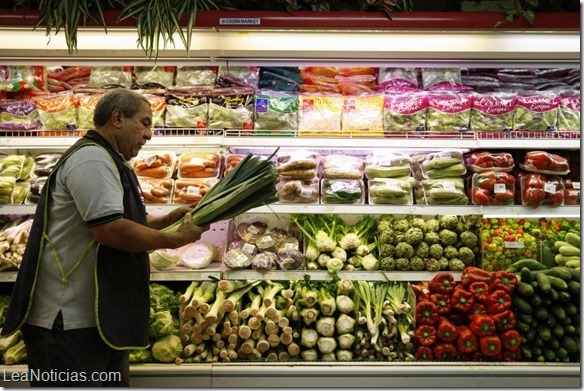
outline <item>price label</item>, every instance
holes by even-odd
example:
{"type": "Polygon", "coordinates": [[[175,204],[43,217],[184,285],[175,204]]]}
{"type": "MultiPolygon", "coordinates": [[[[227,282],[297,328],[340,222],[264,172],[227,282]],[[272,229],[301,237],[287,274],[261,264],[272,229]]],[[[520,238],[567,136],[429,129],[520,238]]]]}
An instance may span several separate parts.
{"type": "Polygon", "coordinates": [[[238,254],[236,257],[237,261],[241,262],[242,263],[247,262],[248,258],[246,255],[242,254],[238,254]]]}
{"type": "Polygon", "coordinates": [[[506,185],[504,184],[495,184],[494,187],[494,193],[502,193],[506,192],[506,185]]]}
{"type": "Polygon", "coordinates": [[[514,249],[522,249],[525,247],[524,242],[505,242],[505,248],[514,249]]]}
{"type": "Polygon", "coordinates": [[[287,250],[296,250],[298,249],[298,245],[295,243],[289,242],[285,244],[284,249],[287,250]]]}
{"type": "Polygon", "coordinates": [[[152,189],[153,188],[151,184],[147,183],[143,183],[142,185],[141,183],[141,187],[143,191],[143,192],[150,193],[152,189]]]}
{"type": "Polygon", "coordinates": [[[248,229],[249,232],[253,234],[258,234],[262,231],[260,229],[252,224],[248,229]]]}
{"type": "Polygon", "coordinates": [[[443,185],[443,189],[449,191],[455,191],[456,189],[456,187],[454,183],[452,182],[444,182],[443,185]]]}
{"type": "Polygon", "coordinates": [[[346,184],[343,182],[333,182],[331,186],[331,190],[334,192],[340,191],[342,189],[346,187],[346,184]]]}
{"type": "Polygon", "coordinates": [[[312,189],[308,188],[303,188],[300,193],[300,197],[305,198],[311,198],[313,194],[313,193],[312,189]]]}
{"type": "Polygon", "coordinates": [[[149,166],[151,166],[157,159],[158,158],[157,155],[150,155],[146,157],[145,156],[144,162],[149,166]]]}
{"type": "Polygon", "coordinates": [[[273,245],[274,243],[273,238],[272,240],[271,236],[267,235],[268,236],[263,236],[257,241],[261,244],[263,244],[267,246],[273,245]]]}
{"type": "Polygon", "coordinates": [[[249,243],[245,243],[242,248],[242,250],[250,254],[253,254],[255,250],[255,245],[249,243]]]}
{"type": "Polygon", "coordinates": [[[580,190],[580,182],[572,182],[572,185],[574,189],[580,190]]]}
{"type": "Polygon", "coordinates": [[[189,164],[197,165],[200,166],[204,166],[204,162],[202,158],[192,158],[189,164]]]}
{"type": "Polygon", "coordinates": [[[200,188],[195,186],[188,186],[186,190],[186,191],[188,195],[196,196],[200,195],[200,188]]]}
{"type": "Polygon", "coordinates": [[[544,191],[547,193],[552,193],[552,194],[556,192],[556,185],[554,184],[549,183],[545,183],[544,187],[544,191]]]}

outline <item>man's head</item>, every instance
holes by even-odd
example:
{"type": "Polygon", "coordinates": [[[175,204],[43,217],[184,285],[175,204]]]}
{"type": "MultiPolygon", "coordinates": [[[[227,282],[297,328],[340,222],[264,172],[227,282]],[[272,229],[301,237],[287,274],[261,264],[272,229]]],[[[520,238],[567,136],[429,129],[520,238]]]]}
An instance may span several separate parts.
{"type": "Polygon", "coordinates": [[[129,160],[137,155],[142,146],[151,138],[152,112],[150,104],[144,96],[130,90],[120,88],[109,92],[102,97],[96,105],[93,118],[96,129],[101,134],[123,155],[126,160],[129,160]]]}

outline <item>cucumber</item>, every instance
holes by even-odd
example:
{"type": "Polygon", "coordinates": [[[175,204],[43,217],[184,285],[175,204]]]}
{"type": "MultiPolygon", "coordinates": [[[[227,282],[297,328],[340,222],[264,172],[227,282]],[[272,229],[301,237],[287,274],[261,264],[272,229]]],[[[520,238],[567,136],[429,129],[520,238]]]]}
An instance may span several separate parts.
{"type": "Polygon", "coordinates": [[[551,330],[553,336],[554,336],[557,338],[562,338],[565,334],[565,330],[563,326],[558,324],[556,324],[551,330]]]}
{"type": "Polygon", "coordinates": [[[546,325],[546,326],[551,328],[555,326],[558,323],[555,316],[548,311],[548,317],[544,320],[543,320],[542,324],[546,325]]]}
{"type": "Polygon", "coordinates": [[[567,284],[568,291],[572,294],[578,296],[580,295],[580,283],[572,280],[568,283],[567,284]]]}
{"type": "Polygon", "coordinates": [[[559,291],[558,293],[559,297],[559,301],[562,303],[567,303],[571,301],[572,300],[571,295],[568,291],[559,291]]]}
{"type": "Polygon", "coordinates": [[[539,285],[539,290],[540,288],[541,292],[545,293],[549,292],[552,286],[548,276],[546,274],[542,273],[537,273],[536,275],[536,279],[539,285]]]}
{"type": "Polygon", "coordinates": [[[577,335],[578,333],[577,329],[572,325],[566,325],[566,327],[564,327],[565,334],[568,335],[577,335]]]}
{"type": "MultiPolygon", "coordinates": [[[[520,295],[524,297],[528,297],[532,296],[535,292],[534,288],[529,284],[525,282],[521,281],[520,280],[517,284],[516,288],[516,292],[520,295]]],[[[529,272],[527,274],[531,275],[529,272]]]]}
{"type": "Polygon", "coordinates": [[[571,259],[573,260],[569,260],[565,263],[565,267],[568,268],[575,268],[573,269],[580,267],[581,263],[581,260],[579,259],[571,259]]]}
{"type": "Polygon", "coordinates": [[[530,362],[533,358],[533,354],[532,350],[529,346],[525,344],[521,344],[521,355],[525,360],[526,361],[530,362]]]}
{"type": "Polygon", "coordinates": [[[517,315],[517,319],[525,323],[530,324],[532,323],[533,319],[533,318],[532,314],[528,314],[523,312],[518,312],[517,315]]]}
{"type": "Polygon", "coordinates": [[[540,295],[539,294],[535,294],[527,298],[527,301],[533,306],[539,306],[541,305],[543,301],[540,295]]]}
{"type": "Polygon", "coordinates": [[[526,267],[530,270],[532,271],[537,270],[543,270],[547,269],[546,266],[534,259],[528,258],[524,258],[512,264],[512,266],[519,270],[520,270],[524,267],[526,267]]]}
{"type": "Polygon", "coordinates": [[[561,358],[566,358],[568,355],[568,351],[562,347],[561,346],[555,350],[557,356],[561,358]]]}
{"type": "Polygon", "coordinates": [[[568,284],[563,279],[549,275],[547,277],[551,285],[554,289],[561,290],[567,290],[568,288],[568,284]]]}
{"type": "Polygon", "coordinates": [[[525,299],[518,295],[514,295],[511,299],[514,308],[515,308],[520,312],[527,313],[525,314],[530,314],[533,312],[533,308],[531,308],[531,304],[528,303],[525,299]]]}
{"type": "Polygon", "coordinates": [[[546,246],[545,245],[542,249],[541,263],[545,265],[548,269],[549,268],[556,266],[556,261],[555,263],[554,255],[550,248],[546,246]]]}
{"type": "Polygon", "coordinates": [[[577,315],[578,313],[578,308],[575,304],[568,302],[564,304],[563,307],[567,315],[572,316],[577,315]]]}
{"type": "Polygon", "coordinates": [[[557,349],[561,346],[560,343],[560,342],[557,338],[552,335],[551,335],[550,339],[546,342],[548,342],[547,345],[548,346],[552,349],[556,350],[557,349]]]}
{"type": "Polygon", "coordinates": [[[543,351],[544,356],[547,362],[548,361],[554,361],[554,360],[556,357],[554,350],[548,348],[544,348],[543,351]]]}
{"type": "Polygon", "coordinates": [[[564,236],[565,241],[574,246],[579,248],[580,246],[580,236],[574,233],[570,232],[569,232],[564,236]]]}
{"type": "Polygon", "coordinates": [[[531,329],[530,325],[520,321],[516,321],[516,328],[520,333],[525,334],[529,333],[530,329],[531,329]]]}
{"type": "Polygon", "coordinates": [[[561,254],[557,254],[554,258],[555,261],[558,266],[565,266],[565,264],[569,261],[576,260],[580,260],[580,256],[566,256],[561,254]]]}
{"type": "Polygon", "coordinates": [[[578,350],[578,346],[576,342],[571,336],[567,335],[566,335],[562,338],[561,343],[562,347],[568,351],[570,353],[576,353],[578,350]]]}
{"type": "Polygon", "coordinates": [[[536,318],[541,320],[545,320],[549,315],[548,311],[543,307],[541,306],[535,306],[534,309],[533,313],[536,318]]]}
{"type": "Polygon", "coordinates": [[[558,291],[553,288],[551,288],[549,292],[549,296],[553,304],[560,300],[560,296],[558,291]]]}
{"type": "Polygon", "coordinates": [[[551,313],[557,318],[562,320],[565,319],[566,315],[566,313],[563,307],[558,305],[556,305],[551,308],[551,313]]]}
{"type": "Polygon", "coordinates": [[[531,272],[527,267],[523,267],[520,271],[520,281],[525,283],[529,283],[534,280],[533,279],[531,273],[531,272]]]}
{"type": "Polygon", "coordinates": [[[563,246],[558,249],[560,250],[558,250],[561,255],[570,256],[580,256],[580,249],[575,247],[571,245],[567,246],[563,246]]]}
{"type": "Polygon", "coordinates": [[[535,328],[531,328],[530,331],[523,337],[522,335],[522,338],[525,338],[529,341],[531,341],[536,338],[537,334],[537,330],[535,328]]]}
{"type": "Polygon", "coordinates": [[[567,268],[567,270],[571,273],[572,279],[573,280],[579,282],[580,282],[581,277],[580,272],[580,270],[576,270],[575,268],[567,268]]]}
{"type": "Polygon", "coordinates": [[[565,241],[556,241],[554,244],[554,246],[555,250],[559,250],[562,247],[566,246],[577,247],[565,241]]]}
{"type": "Polygon", "coordinates": [[[558,266],[548,269],[550,270],[548,274],[562,279],[566,281],[567,282],[571,280],[572,279],[572,275],[568,270],[568,268],[564,267],[556,267],[558,266]]]}

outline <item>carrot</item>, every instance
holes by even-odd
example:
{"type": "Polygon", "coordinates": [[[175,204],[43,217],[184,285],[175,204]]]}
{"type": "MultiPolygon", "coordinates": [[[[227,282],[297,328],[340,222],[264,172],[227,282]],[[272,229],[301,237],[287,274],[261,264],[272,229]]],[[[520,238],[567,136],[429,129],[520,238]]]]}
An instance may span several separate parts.
{"type": "Polygon", "coordinates": [[[163,165],[163,163],[161,159],[155,159],[151,164],[147,164],[146,162],[142,160],[137,162],[135,165],[135,169],[140,170],[142,170],[150,168],[154,168],[159,167],[163,165]]]}
{"type": "Polygon", "coordinates": [[[169,168],[167,167],[158,167],[154,168],[149,168],[141,170],[137,170],[136,173],[139,176],[144,176],[154,178],[166,178],[169,174],[169,168]]]}

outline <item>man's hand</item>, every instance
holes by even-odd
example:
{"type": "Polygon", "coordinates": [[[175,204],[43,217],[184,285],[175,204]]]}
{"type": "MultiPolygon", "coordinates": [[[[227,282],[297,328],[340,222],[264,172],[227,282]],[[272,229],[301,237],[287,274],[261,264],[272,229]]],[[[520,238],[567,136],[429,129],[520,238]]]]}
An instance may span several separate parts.
{"type": "Polygon", "coordinates": [[[184,205],[177,208],[168,213],[167,217],[168,225],[170,225],[174,223],[182,218],[188,213],[192,212],[196,204],[190,204],[188,205],[184,205]]]}
{"type": "Polygon", "coordinates": [[[176,232],[184,236],[184,237],[188,244],[194,242],[200,239],[203,233],[209,229],[209,226],[202,226],[204,227],[197,226],[192,223],[192,216],[189,210],[184,216],[183,220],[181,224],[178,228],[176,232]]]}

